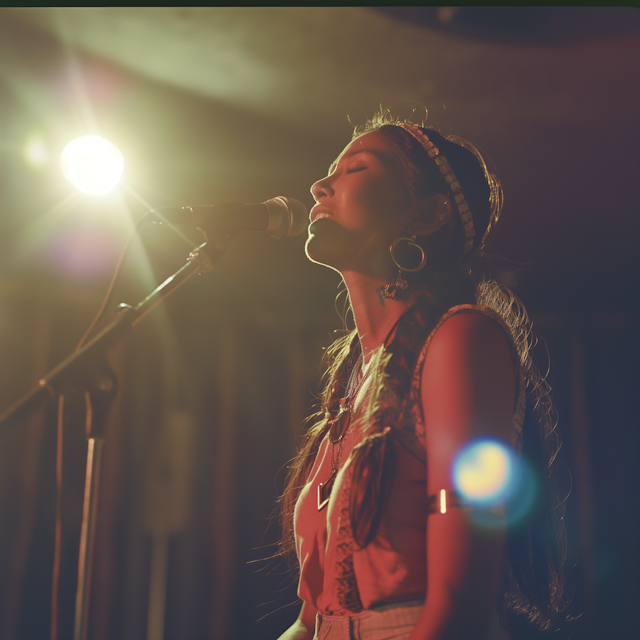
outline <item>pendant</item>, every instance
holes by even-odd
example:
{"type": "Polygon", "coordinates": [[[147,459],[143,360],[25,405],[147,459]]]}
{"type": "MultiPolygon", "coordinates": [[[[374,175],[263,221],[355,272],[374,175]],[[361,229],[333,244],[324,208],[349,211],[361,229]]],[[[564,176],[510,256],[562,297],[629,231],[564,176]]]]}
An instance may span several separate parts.
{"type": "Polygon", "coordinates": [[[326,482],[318,484],[317,494],[318,504],[318,511],[320,511],[328,504],[335,479],[337,475],[337,470],[334,470],[329,477],[326,482]]]}
{"type": "MultiPolygon", "coordinates": [[[[329,440],[331,444],[331,460],[332,466],[339,467],[340,456],[342,445],[342,441],[349,427],[351,419],[351,409],[348,405],[346,399],[342,399],[340,404],[340,408],[336,418],[332,419],[329,435],[329,440]],[[337,461],[334,461],[334,445],[338,445],[337,461]],[[338,434],[336,438],[335,434],[338,434]]],[[[328,504],[335,479],[337,475],[337,468],[332,471],[326,482],[318,484],[318,511],[320,511],[328,504]]]]}

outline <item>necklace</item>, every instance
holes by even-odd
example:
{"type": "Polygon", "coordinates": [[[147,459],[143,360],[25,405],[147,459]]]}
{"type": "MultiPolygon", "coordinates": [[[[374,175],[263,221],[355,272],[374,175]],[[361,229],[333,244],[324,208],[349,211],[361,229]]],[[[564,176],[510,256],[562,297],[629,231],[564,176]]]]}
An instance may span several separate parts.
{"type": "Polygon", "coordinates": [[[363,369],[363,357],[361,356],[355,364],[348,381],[345,395],[340,401],[340,406],[337,416],[330,421],[329,438],[331,446],[331,460],[332,472],[327,480],[318,484],[318,511],[320,511],[328,504],[335,479],[337,475],[342,451],[342,443],[344,438],[349,430],[355,400],[369,374],[371,367],[368,367],[361,377],[359,376],[363,369]]]}
{"type": "MultiPolygon", "coordinates": [[[[332,470],[328,479],[323,483],[318,483],[317,494],[317,502],[319,512],[328,504],[332,490],[338,471],[342,449],[342,441],[349,430],[353,408],[358,394],[369,374],[375,359],[378,357],[374,351],[366,369],[363,373],[364,358],[361,347],[361,354],[349,377],[344,397],[340,401],[340,406],[337,416],[330,421],[329,438],[331,445],[331,456],[332,470]],[[359,378],[361,371],[363,375],[359,378]]],[[[403,316],[401,315],[389,329],[381,346],[383,351],[403,316]]]]}

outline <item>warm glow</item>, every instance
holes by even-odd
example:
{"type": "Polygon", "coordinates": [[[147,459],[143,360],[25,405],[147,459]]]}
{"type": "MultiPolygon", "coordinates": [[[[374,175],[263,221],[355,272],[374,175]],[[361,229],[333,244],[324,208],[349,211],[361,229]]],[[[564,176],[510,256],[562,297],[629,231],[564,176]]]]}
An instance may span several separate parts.
{"type": "Polygon", "coordinates": [[[27,141],[24,148],[24,154],[27,160],[32,166],[37,167],[44,165],[47,159],[47,150],[42,137],[38,134],[32,134],[27,141]]]}
{"type": "Polygon", "coordinates": [[[461,451],[455,461],[453,471],[453,480],[458,490],[463,497],[473,502],[492,503],[499,502],[505,498],[510,485],[513,465],[511,452],[503,445],[496,441],[490,440],[484,440],[471,444],[461,451]]]}
{"type": "Polygon", "coordinates": [[[85,193],[95,195],[104,194],[114,189],[121,179],[124,168],[124,159],[118,148],[110,142],[98,136],[91,135],[78,138],[69,143],[62,152],[61,161],[61,167],[65,176],[76,188],[85,193]]]}

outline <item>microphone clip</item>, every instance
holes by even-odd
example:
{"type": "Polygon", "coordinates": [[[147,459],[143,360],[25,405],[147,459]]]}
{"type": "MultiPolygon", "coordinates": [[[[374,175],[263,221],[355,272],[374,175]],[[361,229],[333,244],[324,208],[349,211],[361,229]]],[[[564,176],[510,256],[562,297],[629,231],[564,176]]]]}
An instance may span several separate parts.
{"type": "Polygon", "coordinates": [[[200,274],[209,274],[213,269],[214,262],[217,262],[224,252],[224,248],[220,249],[213,247],[207,243],[204,243],[192,251],[190,253],[188,257],[189,262],[197,264],[200,274]]]}

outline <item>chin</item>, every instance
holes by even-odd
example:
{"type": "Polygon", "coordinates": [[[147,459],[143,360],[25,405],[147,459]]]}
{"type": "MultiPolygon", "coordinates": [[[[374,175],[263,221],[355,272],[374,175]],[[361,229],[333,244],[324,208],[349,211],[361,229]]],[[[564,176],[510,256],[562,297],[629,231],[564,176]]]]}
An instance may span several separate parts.
{"type": "Polygon", "coordinates": [[[305,246],[305,252],[308,258],[313,262],[338,270],[340,269],[340,265],[344,260],[345,252],[349,254],[348,247],[344,246],[349,244],[347,235],[345,234],[344,229],[332,221],[325,219],[321,219],[311,224],[309,228],[307,240],[305,246]]]}
{"type": "Polygon", "coordinates": [[[314,235],[310,233],[305,245],[305,253],[308,259],[313,262],[319,264],[330,267],[332,266],[327,260],[328,256],[324,255],[328,252],[322,250],[321,244],[314,235]]]}

